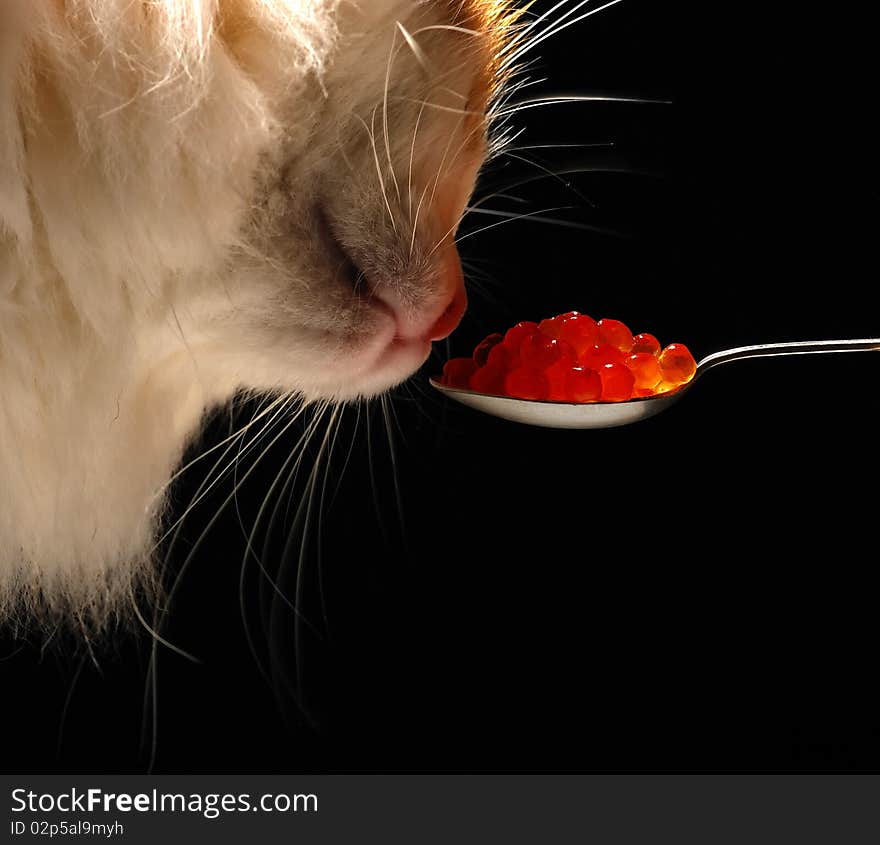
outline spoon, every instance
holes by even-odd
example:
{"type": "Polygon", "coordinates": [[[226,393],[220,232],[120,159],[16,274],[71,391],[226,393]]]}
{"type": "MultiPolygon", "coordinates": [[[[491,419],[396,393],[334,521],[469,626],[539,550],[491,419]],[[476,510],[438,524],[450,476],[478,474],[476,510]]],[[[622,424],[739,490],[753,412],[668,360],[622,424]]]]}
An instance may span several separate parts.
{"type": "Polygon", "coordinates": [[[656,415],[678,401],[703,374],[718,365],[754,357],[869,351],[880,351],[880,338],[828,340],[751,345],[724,350],[708,355],[699,362],[694,376],[691,381],[671,391],[651,397],[638,398],[623,402],[575,403],[520,399],[476,392],[466,389],[447,386],[432,378],[429,383],[446,396],[467,406],[491,415],[512,421],[544,427],[577,429],[604,428],[626,425],[656,415]]]}

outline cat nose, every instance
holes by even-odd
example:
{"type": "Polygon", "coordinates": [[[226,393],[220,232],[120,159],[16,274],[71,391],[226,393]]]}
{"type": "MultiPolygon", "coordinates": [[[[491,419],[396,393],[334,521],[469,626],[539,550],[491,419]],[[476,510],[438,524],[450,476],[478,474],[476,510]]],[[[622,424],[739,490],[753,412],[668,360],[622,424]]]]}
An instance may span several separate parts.
{"type": "Polygon", "coordinates": [[[373,290],[374,295],[393,313],[397,326],[397,338],[404,340],[436,341],[447,337],[458,325],[466,309],[467,299],[462,268],[456,248],[453,245],[437,258],[432,274],[432,283],[428,291],[410,301],[392,286],[383,286],[373,290]]]}
{"type": "Polygon", "coordinates": [[[440,294],[436,308],[442,310],[426,334],[427,340],[434,341],[444,339],[458,326],[466,309],[467,303],[467,297],[461,263],[456,249],[452,248],[444,255],[441,279],[440,294]]]}

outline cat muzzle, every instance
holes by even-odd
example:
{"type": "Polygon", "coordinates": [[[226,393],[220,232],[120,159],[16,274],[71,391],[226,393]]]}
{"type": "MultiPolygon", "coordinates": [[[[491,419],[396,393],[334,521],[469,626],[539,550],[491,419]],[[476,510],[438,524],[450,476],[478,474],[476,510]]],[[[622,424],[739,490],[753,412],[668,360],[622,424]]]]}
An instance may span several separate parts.
{"type": "Polygon", "coordinates": [[[412,340],[434,341],[446,338],[459,325],[467,306],[467,296],[461,264],[455,245],[451,245],[440,257],[438,277],[431,289],[430,295],[414,304],[403,302],[394,289],[385,287],[374,291],[375,295],[392,310],[397,324],[396,338],[407,341],[412,340]]]}

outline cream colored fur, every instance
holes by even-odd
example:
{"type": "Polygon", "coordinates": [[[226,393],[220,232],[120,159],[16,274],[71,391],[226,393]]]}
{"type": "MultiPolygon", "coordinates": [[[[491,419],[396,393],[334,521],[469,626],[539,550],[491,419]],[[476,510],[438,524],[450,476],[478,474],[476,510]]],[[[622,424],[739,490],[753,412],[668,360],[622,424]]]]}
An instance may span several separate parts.
{"type": "Polygon", "coordinates": [[[169,479],[206,413],[243,388],[342,400],[381,392],[414,372],[428,353],[428,326],[442,310],[459,263],[450,239],[484,155],[484,110],[490,40],[457,20],[457,2],[388,0],[6,0],[0,8],[0,573],[0,614],[51,612],[99,625],[133,589],[151,582],[151,556],[169,479]],[[362,271],[383,308],[353,289],[339,245],[362,271]]]}

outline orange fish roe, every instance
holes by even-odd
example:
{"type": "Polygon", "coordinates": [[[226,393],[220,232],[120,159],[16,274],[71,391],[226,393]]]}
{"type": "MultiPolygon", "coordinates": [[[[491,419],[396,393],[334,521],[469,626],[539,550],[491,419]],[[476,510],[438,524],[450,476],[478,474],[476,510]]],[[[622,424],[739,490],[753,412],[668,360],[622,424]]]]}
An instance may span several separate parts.
{"type": "Polygon", "coordinates": [[[633,335],[624,323],[606,317],[597,322],[585,314],[571,311],[535,323],[528,321],[518,323],[503,335],[496,333],[488,336],[477,346],[472,357],[451,359],[444,367],[441,384],[480,392],[526,399],[574,403],[625,401],[651,397],[675,390],[695,377],[697,365],[686,345],[675,343],[663,348],[655,336],[648,333],[633,335]]]}
{"type": "Polygon", "coordinates": [[[688,348],[682,344],[675,343],[669,345],[660,353],[659,360],[664,380],[673,384],[683,384],[691,380],[695,374],[697,365],[688,348]]]}
{"type": "Polygon", "coordinates": [[[656,386],[662,379],[663,375],[659,361],[653,354],[646,352],[636,352],[626,358],[625,363],[634,376],[636,389],[650,389],[656,386]]]}
{"type": "Polygon", "coordinates": [[[657,338],[653,335],[649,333],[641,333],[633,337],[632,353],[650,353],[656,357],[660,355],[661,346],[657,338]]]}
{"type": "Polygon", "coordinates": [[[633,335],[627,326],[623,323],[617,320],[604,318],[598,321],[598,325],[599,344],[606,344],[618,348],[622,353],[627,354],[631,352],[633,344],[633,335]]]}

